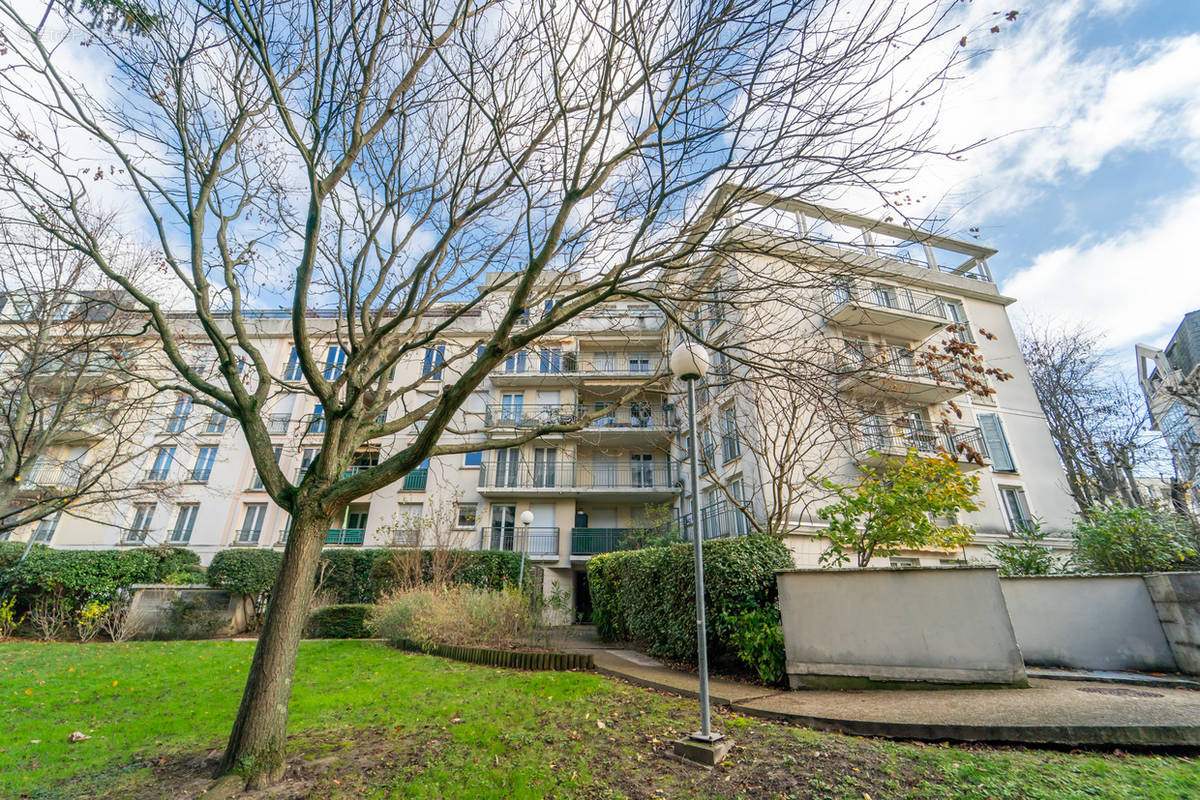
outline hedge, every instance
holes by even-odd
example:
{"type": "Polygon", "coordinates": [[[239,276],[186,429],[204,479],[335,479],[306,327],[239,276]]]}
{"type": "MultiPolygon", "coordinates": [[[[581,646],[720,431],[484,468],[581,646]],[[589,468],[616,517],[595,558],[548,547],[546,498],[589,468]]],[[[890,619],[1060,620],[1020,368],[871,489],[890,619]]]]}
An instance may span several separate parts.
{"type": "Polygon", "coordinates": [[[306,635],[311,638],[328,639],[352,639],[369,638],[370,634],[365,629],[364,623],[367,612],[372,606],[368,604],[342,604],[323,607],[311,612],[306,628],[306,635]]]}
{"type": "MultiPolygon", "coordinates": [[[[664,547],[597,555],[587,565],[595,623],[601,638],[610,641],[633,641],[646,647],[651,655],[678,661],[693,661],[696,657],[695,594],[693,549],[690,543],[664,547]]],[[[748,612],[773,609],[777,598],[775,570],[794,567],[790,552],[780,540],[765,534],[757,533],[742,537],[710,540],[703,544],[709,650],[715,654],[734,652],[732,622],[748,612]]]]}
{"type": "Polygon", "coordinates": [[[322,594],[335,598],[339,604],[352,604],[371,603],[376,595],[371,580],[373,569],[378,561],[388,556],[389,551],[376,549],[358,550],[338,549],[323,551],[321,558],[321,564],[318,571],[317,582],[322,594]]]}
{"type": "Polygon", "coordinates": [[[161,583],[193,575],[200,576],[199,559],[195,553],[185,549],[169,547],[152,547],[123,550],[64,550],[35,545],[24,560],[17,563],[10,546],[0,553],[0,564],[9,564],[0,575],[0,582],[5,590],[17,596],[19,604],[26,608],[41,597],[60,596],[70,607],[79,607],[90,599],[106,600],[135,583],[161,583]]]}

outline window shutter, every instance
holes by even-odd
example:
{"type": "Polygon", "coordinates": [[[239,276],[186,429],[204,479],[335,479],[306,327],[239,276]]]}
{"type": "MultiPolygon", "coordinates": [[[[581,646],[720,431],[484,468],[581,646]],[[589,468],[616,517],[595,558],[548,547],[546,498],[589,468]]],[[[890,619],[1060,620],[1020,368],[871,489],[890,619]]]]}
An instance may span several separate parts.
{"type": "Polygon", "coordinates": [[[1015,465],[998,414],[979,414],[978,418],[983,436],[989,451],[989,455],[993,463],[993,470],[1000,472],[1015,472],[1015,465]]]}

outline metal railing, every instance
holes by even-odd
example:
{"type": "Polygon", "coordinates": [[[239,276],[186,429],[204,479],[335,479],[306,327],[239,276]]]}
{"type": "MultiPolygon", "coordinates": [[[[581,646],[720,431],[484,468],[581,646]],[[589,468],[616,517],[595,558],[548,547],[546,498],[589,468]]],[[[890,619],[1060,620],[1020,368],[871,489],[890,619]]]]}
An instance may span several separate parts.
{"type": "Polygon", "coordinates": [[[656,489],[660,491],[673,489],[675,474],[670,463],[664,461],[626,463],[580,462],[555,460],[545,462],[521,462],[515,465],[510,461],[481,463],[478,488],[583,489],[656,489]]]}
{"type": "Polygon", "coordinates": [[[288,431],[291,419],[291,414],[270,414],[268,418],[266,427],[269,435],[285,435],[288,431]]]}
{"type": "Polygon", "coordinates": [[[869,422],[862,426],[862,441],[868,448],[876,450],[915,450],[922,453],[946,452],[956,456],[966,456],[975,451],[985,458],[990,457],[980,428],[942,424],[935,425],[928,422],[900,419],[901,420],[869,422]]]}
{"type": "MultiPolygon", "coordinates": [[[[485,407],[485,426],[492,428],[519,427],[536,427],[552,425],[580,425],[590,415],[604,409],[606,403],[598,409],[585,403],[568,403],[564,404],[544,404],[516,405],[491,404],[485,407]]],[[[659,428],[672,427],[677,422],[672,407],[655,408],[648,403],[635,403],[625,406],[616,407],[586,424],[586,430],[659,428]]]]}
{"type": "Polygon", "coordinates": [[[347,478],[366,471],[379,465],[377,463],[375,464],[352,464],[344,471],[343,476],[347,478]]]}
{"type": "Polygon", "coordinates": [[[340,545],[355,546],[364,544],[365,532],[363,529],[330,529],[327,533],[325,544],[330,545],[340,545]]]}
{"type": "Polygon", "coordinates": [[[571,530],[571,556],[589,556],[621,550],[636,549],[646,546],[648,541],[668,534],[670,529],[666,528],[659,530],[639,528],[586,528],[576,527],[571,530]]]}
{"type": "MultiPolygon", "coordinates": [[[[725,500],[719,500],[701,508],[700,513],[703,539],[726,538],[746,535],[756,528],[753,522],[734,505],[725,500]]],[[[692,542],[692,514],[681,514],[680,521],[683,539],[692,542]]]]}
{"type": "Polygon", "coordinates": [[[920,292],[904,287],[879,284],[875,286],[865,285],[835,286],[832,291],[834,307],[852,302],[857,304],[935,317],[950,322],[949,315],[941,299],[935,295],[920,292]]]}
{"type": "Polygon", "coordinates": [[[23,483],[28,486],[47,487],[72,487],[78,485],[84,469],[76,462],[39,459],[25,477],[23,483]]]}
{"type": "Polygon", "coordinates": [[[407,491],[425,491],[427,486],[428,468],[416,468],[409,472],[404,478],[402,485],[402,490],[407,491]]]}
{"type": "Polygon", "coordinates": [[[622,352],[619,356],[611,357],[588,353],[535,350],[525,350],[512,353],[492,371],[492,376],[505,376],[560,375],[572,377],[607,376],[615,375],[650,378],[663,369],[665,360],[660,353],[634,353],[622,352]]]}
{"type": "Polygon", "coordinates": [[[947,383],[955,377],[954,372],[962,368],[957,360],[946,361],[934,367],[921,352],[899,346],[854,340],[844,340],[845,348],[839,354],[840,367],[847,372],[876,371],[900,377],[920,378],[947,383]]]}
{"type": "Polygon", "coordinates": [[[559,551],[559,527],[528,527],[521,525],[511,525],[503,524],[480,528],[480,550],[488,550],[524,552],[531,556],[557,556],[559,551]]]}
{"type": "Polygon", "coordinates": [[[121,545],[139,545],[145,543],[148,535],[148,529],[138,529],[129,528],[122,529],[120,541],[121,545]]]}

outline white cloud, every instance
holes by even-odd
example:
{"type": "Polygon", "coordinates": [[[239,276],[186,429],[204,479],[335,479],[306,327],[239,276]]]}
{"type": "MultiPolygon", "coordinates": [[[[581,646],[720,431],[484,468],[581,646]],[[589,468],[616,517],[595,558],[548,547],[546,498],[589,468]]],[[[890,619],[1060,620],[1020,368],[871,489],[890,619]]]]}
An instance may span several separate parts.
{"type": "Polygon", "coordinates": [[[1036,257],[1033,264],[1002,283],[1003,292],[1020,300],[1014,308],[1015,316],[1072,324],[1082,323],[1107,335],[1107,344],[1119,354],[1131,351],[1133,344],[1144,340],[1163,344],[1185,313],[1200,307],[1200,264],[1195,255],[1196,222],[1200,217],[1200,188],[1170,204],[1160,204],[1157,217],[1105,237],[1042,253],[1036,257]]]}

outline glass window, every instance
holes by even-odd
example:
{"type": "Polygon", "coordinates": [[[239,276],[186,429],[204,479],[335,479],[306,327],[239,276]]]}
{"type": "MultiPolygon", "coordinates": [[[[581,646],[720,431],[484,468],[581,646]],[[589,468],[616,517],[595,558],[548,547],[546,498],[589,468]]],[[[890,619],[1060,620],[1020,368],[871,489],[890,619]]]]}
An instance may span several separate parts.
{"type": "Polygon", "coordinates": [[[191,475],[191,479],[195,481],[207,481],[210,477],[218,448],[214,446],[212,447],[204,447],[200,449],[195,466],[191,475]]]}
{"type": "Polygon", "coordinates": [[[1004,505],[1009,531],[1014,533],[1033,526],[1033,519],[1029,509],[1025,493],[1022,488],[1012,487],[1001,487],[1000,489],[1004,505]]]}
{"type": "Polygon", "coordinates": [[[476,503],[459,503],[457,507],[457,512],[456,527],[461,528],[475,528],[477,521],[477,514],[478,508],[476,503]]]}
{"type": "Polygon", "coordinates": [[[317,403],[314,408],[307,433],[324,433],[326,430],[326,421],[323,412],[323,404],[317,403]]]}
{"type": "Polygon", "coordinates": [[[302,368],[299,360],[297,348],[292,346],[290,353],[285,369],[283,377],[284,381],[300,381],[303,377],[302,368]]]}
{"type": "Polygon", "coordinates": [[[257,543],[260,537],[267,506],[265,503],[245,504],[242,524],[237,533],[237,543],[257,543]]]}
{"type": "Polygon", "coordinates": [[[464,457],[464,466],[469,467],[478,467],[482,465],[483,451],[473,451],[465,454],[464,457]]]}
{"type": "Polygon", "coordinates": [[[169,419],[167,427],[167,432],[172,433],[178,433],[184,430],[193,405],[193,401],[191,396],[184,395],[178,398],[172,415],[169,419]]]}
{"type": "Polygon", "coordinates": [[[319,453],[319,448],[303,448],[301,462],[297,476],[297,481],[302,480],[304,476],[319,453]]]}
{"type": "Polygon", "coordinates": [[[224,432],[226,424],[228,418],[223,414],[214,410],[209,417],[205,432],[211,434],[218,434],[224,432]]]}
{"type": "Polygon", "coordinates": [[[134,511],[132,525],[125,531],[125,540],[131,542],[144,542],[151,524],[156,507],[155,503],[140,503],[133,506],[134,511]]]}
{"type": "Polygon", "coordinates": [[[426,376],[431,380],[441,380],[442,376],[441,366],[445,361],[444,355],[446,350],[444,345],[437,345],[436,347],[425,348],[422,374],[426,376]]]}
{"type": "Polygon", "coordinates": [[[722,411],[722,441],[723,461],[727,462],[741,455],[740,442],[737,429],[736,415],[733,406],[726,406],[722,411]]]}
{"type": "Polygon", "coordinates": [[[346,358],[345,350],[339,345],[330,345],[327,351],[323,373],[324,380],[335,380],[342,374],[346,358]]]}
{"type": "Polygon", "coordinates": [[[172,543],[188,543],[194,527],[196,517],[198,512],[199,504],[184,504],[179,506],[175,523],[170,532],[168,540],[172,543]]]}
{"type": "Polygon", "coordinates": [[[655,485],[654,476],[654,456],[650,453],[632,453],[631,458],[632,484],[633,488],[650,488],[655,485]]]}
{"type": "Polygon", "coordinates": [[[33,535],[33,542],[47,544],[51,542],[59,519],[60,513],[55,513],[39,520],[33,535]]]}
{"type": "Polygon", "coordinates": [[[525,373],[527,365],[527,353],[524,351],[519,351],[510,354],[505,360],[504,371],[510,373],[525,373]]]}
{"type": "Polygon", "coordinates": [[[948,317],[955,326],[954,336],[964,342],[975,342],[970,328],[970,324],[966,316],[964,307],[961,301],[942,298],[942,302],[948,317]]]}
{"type": "Polygon", "coordinates": [[[147,476],[147,480],[156,481],[164,481],[167,479],[176,449],[175,447],[167,447],[157,449],[154,463],[147,476]]]}

